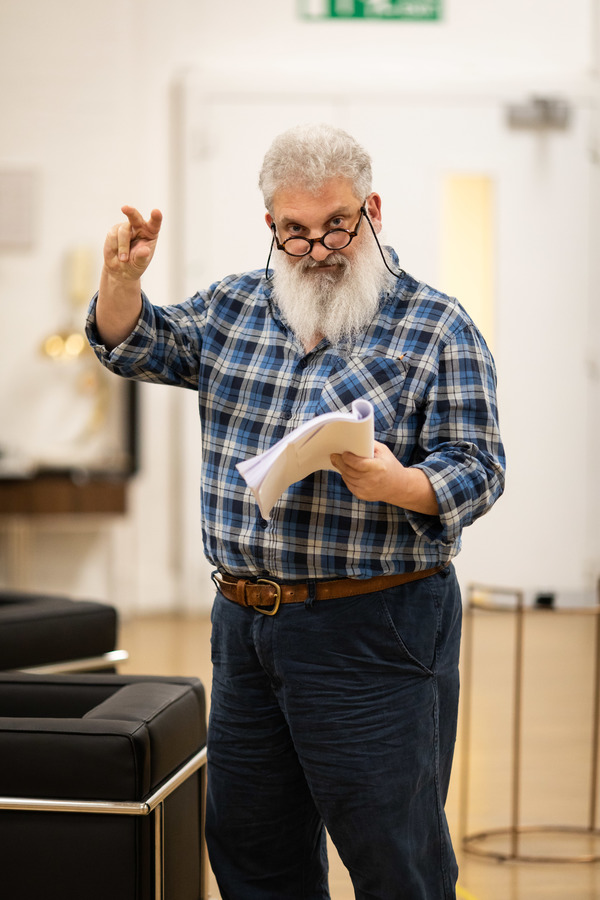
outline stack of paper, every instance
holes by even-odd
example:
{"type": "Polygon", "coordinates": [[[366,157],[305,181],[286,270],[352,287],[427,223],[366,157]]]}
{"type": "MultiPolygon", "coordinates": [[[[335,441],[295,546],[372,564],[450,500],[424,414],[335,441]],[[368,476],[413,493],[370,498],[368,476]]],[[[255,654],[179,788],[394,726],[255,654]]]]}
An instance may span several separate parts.
{"type": "Polygon", "coordinates": [[[268,518],[272,508],[284,491],[292,484],[320,469],[336,471],[330,461],[331,454],[349,451],[361,457],[374,457],[374,421],[372,404],[366,400],[359,399],[353,402],[351,412],[333,412],[320,415],[298,427],[264,453],[237,464],[238,469],[252,491],[264,518],[268,518]]]}

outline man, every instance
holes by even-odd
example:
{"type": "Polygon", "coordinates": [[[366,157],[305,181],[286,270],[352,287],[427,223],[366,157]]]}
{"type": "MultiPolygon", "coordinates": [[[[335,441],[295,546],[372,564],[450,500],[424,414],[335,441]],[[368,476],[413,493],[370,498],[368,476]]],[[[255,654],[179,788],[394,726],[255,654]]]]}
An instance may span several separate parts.
{"type": "Polygon", "coordinates": [[[493,361],[478,330],[458,303],[403,273],[394,252],[380,247],[381,199],[371,188],[370,158],[349,134],[326,125],[295,128],[276,139],[265,158],[260,177],[272,242],[273,269],[228,277],[177,306],[153,307],[141,291],[140,278],[152,259],[162,219],[155,209],[147,222],[133,207],[123,207],[127,221],[113,228],[106,239],[101,287],[90,313],[88,335],[102,363],[121,375],[197,388],[202,429],[204,551],[218,570],[212,640],[214,676],[209,729],[207,838],[211,862],[224,900],[314,900],[328,897],[324,823],[362,900],[448,900],[455,897],[456,865],[444,813],[456,729],[461,606],[452,560],[460,548],[461,530],[488,510],[503,490],[503,451],[498,431],[493,361]],[[375,455],[365,459],[346,452],[331,458],[339,473],[320,471],[289,488],[264,520],[235,465],[266,449],[293,428],[320,413],[348,408],[359,396],[371,400],[375,410],[375,455]]]}

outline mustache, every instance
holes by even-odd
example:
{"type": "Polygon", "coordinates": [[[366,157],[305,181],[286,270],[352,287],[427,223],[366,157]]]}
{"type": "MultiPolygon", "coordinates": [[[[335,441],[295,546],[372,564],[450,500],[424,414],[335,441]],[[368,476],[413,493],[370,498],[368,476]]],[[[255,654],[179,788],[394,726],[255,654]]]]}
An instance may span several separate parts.
{"type": "Polygon", "coordinates": [[[308,256],[300,261],[300,269],[303,271],[310,269],[324,268],[332,265],[336,265],[345,270],[350,266],[349,260],[341,253],[332,252],[325,260],[320,261],[308,256]]]}

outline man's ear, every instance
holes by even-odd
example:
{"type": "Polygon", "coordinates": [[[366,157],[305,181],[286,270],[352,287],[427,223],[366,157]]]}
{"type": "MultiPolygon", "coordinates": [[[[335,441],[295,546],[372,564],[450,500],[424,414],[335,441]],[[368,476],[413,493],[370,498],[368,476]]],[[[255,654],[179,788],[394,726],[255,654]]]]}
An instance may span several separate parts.
{"type": "Polygon", "coordinates": [[[382,230],[381,197],[376,193],[371,193],[367,198],[364,205],[367,211],[370,220],[376,233],[378,233],[382,230]]]}
{"type": "Polygon", "coordinates": [[[273,223],[273,220],[271,215],[267,212],[265,215],[265,220],[269,228],[271,228],[273,223]]]}

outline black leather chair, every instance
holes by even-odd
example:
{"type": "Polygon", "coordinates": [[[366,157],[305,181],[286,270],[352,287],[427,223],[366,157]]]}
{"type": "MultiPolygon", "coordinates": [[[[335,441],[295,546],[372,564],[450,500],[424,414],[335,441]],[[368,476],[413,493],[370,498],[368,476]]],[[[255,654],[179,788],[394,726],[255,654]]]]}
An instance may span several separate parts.
{"type": "Polygon", "coordinates": [[[203,837],[204,781],[206,750],[205,692],[199,679],[105,674],[56,676],[0,673],[0,891],[11,900],[205,900],[207,894],[207,869],[203,837]]]}
{"type": "Polygon", "coordinates": [[[76,600],[63,596],[17,591],[2,590],[0,594],[0,670],[34,670],[41,673],[97,671],[104,670],[115,671],[118,663],[127,659],[128,653],[117,649],[118,618],[116,609],[108,604],[92,601],[76,600]]]}

